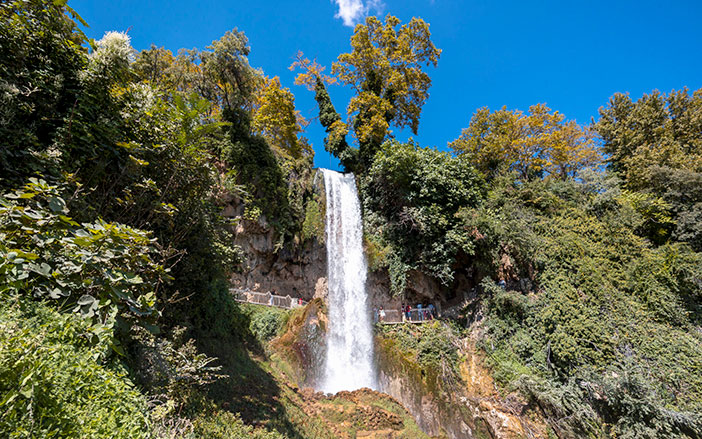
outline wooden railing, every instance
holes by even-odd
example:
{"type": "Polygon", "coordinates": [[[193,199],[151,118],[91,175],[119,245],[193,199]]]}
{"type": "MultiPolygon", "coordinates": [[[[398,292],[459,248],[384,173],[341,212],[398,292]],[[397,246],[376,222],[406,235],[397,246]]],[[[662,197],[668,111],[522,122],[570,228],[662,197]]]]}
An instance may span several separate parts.
{"type": "Polygon", "coordinates": [[[308,303],[300,298],[294,298],[288,295],[284,296],[275,295],[269,292],[264,293],[243,289],[231,288],[230,291],[234,296],[236,301],[242,302],[282,308],[291,309],[304,306],[308,303]]]}

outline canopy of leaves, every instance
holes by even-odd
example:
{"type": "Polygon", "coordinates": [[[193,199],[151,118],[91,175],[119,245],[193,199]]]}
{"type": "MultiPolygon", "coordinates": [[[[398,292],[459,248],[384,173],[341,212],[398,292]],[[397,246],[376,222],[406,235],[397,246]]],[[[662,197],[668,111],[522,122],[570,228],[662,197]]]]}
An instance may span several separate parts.
{"type": "Polygon", "coordinates": [[[43,170],[47,166],[35,157],[45,155],[64,117],[69,117],[75,105],[79,84],[79,73],[86,64],[86,49],[80,45],[86,40],[75,23],[66,13],[71,13],[78,18],[73,11],[65,6],[65,1],[48,2],[40,0],[6,1],[0,4],[0,140],[0,185],[7,181],[13,184],[21,181],[24,174],[43,170]]]}
{"type": "Polygon", "coordinates": [[[480,288],[489,299],[486,304],[488,337],[483,341],[498,380],[509,388],[519,388],[544,408],[559,432],[574,434],[615,435],[619,437],[696,437],[701,420],[698,415],[702,402],[702,384],[699,373],[702,341],[696,327],[700,324],[702,291],[702,257],[683,244],[654,247],[634,232],[645,219],[628,195],[610,182],[596,190],[594,186],[568,181],[535,181],[516,185],[508,178],[495,180],[486,203],[477,208],[460,211],[466,227],[476,230],[475,254],[485,278],[480,288]],[[506,290],[494,285],[498,276],[506,280],[506,290]]]}
{"type": "Polygon", "coordinates": [[[702,165],[702,89],[691,94],[686,88],[666,95],[656,92],[644,96],[634,103],[628,95],[614,94],[607,106],[600,109],[600,119],[595,126],[603,141],[603,151],[609,155],[608,161],[612,169],[618,173],[628,189],[649,193],[664,200],[676,222],[671,231],[672,237],[677,240],[690,243],[698,251],[702,250],[702,165]]]}
{"type": "Polygon", "coordinates": [[[387,262],[390,266],[393,292],[397,294],[403,291],[407,271],[411,269],[422,270],[446,283],[453,279],[453,266],[459,253],[472,254],[473,250],[471,239],[454,214],[462,207],[476,205],[482,197],[483,183],[476,171],[465,161],[453,158],[449,154],[426,148],[421,148],[411,143],[403,144],[394,141],[386,143],[378,154],[361,186],[364,201],[365,221],[365,230],[383,245],[392,247],[387,262]]]}
{"type": "MultiPolygon", "coordinates": [[[[385,140],[391,135],[390,125],[400,128],[410,127],[413,133],[417,133],[422,108],[428,96],[431,79],[423,69],[430,65],[437,66],[441,51],[432,42],[428,24],[419,18],[412,18],[409,23],[400,26],[400,20],[388,14],[384,22],[373,16],[367,18],[364,24],[357,25],[351,38],[352,51],[340,55],[332,67],[333,78],[353,89],[355,94],[351,99],[347,108],[354,134],[359,144],[358,160],[362,170],[370,167],[373,157],[385,140]]],[[[350,130],[332,106],[324,84],[331,82],[321,74],[322,68],[298,54],[298,60],[291,67],[300,67],[304,71],[298,75],[296,83],[314,87],[320,112],[320,121],[330,135],[326,138],[327,150],[334,153],[349,170],[355,167],[344,138],[350,130]]]]}
{"type": "Polygon", "coordinates": [[[278,76],[271,79],[265,78],[265,85],[255,93],[252,127],[255,132],[264,136],[271,146],[275,148],[279,154],[283,154],[293,159],[299,159],[304,156],[313,158],[314,152],[306,139],[300,136],[307,122],[295,108],[294,96],[288,88],[282,88],[278,76]]]}
{"type": "Polygon", "coordinates": [[[126,376],[127,371],[117,363],[105,365],[95,358],[96,346],[83,336],[91,330],[88,321],[72,314],[62,314],[48,306],[21,298],[8,299],[8,295],[2,294],[3,300],[0,310],[0,436],[8,438],[89,437],[140,439],[149,435],[149,421],[147,400],[126,376]]]}
{"type": "Polygon", "coordinates": [[[505,108],[492,112],[486,107],[479,109],[472,117],[468,128],[464,129],[460,137],[448,145],[455,151],[471,162],[487,177],[514,170],[523,180],[546,174],[557,176],[563,179],[574,176],[578,170],[595,165],[602,159],[596,148],[591,134],[573,121],[565,121],[564,115],[541,104],[530,106],[528,115],[518,111],[510,111],[505,108]]]}

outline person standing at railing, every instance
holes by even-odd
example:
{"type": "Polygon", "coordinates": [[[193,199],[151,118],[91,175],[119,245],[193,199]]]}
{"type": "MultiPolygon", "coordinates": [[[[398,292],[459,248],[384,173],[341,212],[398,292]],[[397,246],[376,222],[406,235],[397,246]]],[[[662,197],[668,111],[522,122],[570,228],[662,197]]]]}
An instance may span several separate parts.
{"type": "Polygon", "coordinates": [[[419,321],[423,321],[423,312],[422,308],[423,308],[421,303],[417,305],[417,308],[419,321]]]}
{"type": "Polygon", "coordinates": [[[382,306],[379,309],[379,320],[381,323],[384,322],[385,316],[385,312],[382,306]]]}
{"type": "Polygon", "coordinates": [[[435,312],[435,308],[433,304],[431,302],[428,306],[428,310],[429,318],[433,320],[435,318],[436,318],[435,312]]]}

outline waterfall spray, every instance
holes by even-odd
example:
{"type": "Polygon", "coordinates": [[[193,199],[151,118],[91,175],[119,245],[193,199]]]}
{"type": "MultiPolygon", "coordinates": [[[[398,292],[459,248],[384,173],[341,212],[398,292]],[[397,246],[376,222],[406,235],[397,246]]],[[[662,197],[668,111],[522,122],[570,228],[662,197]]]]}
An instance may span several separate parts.
{"type": "Polygon", "coordinates": [[[353,174],[344,174],[328,170],[322,170],[325,182],[327,204],[326,211],[326,234],[328,277],[328,306],[329,324],[327,338],[325,367],[320,389],[331,394],[343,390],[354,390],[362,387],[377,388],[375,367],[373,357],[373,342],[372,325],[366,289],[367,264],[363,250],[363,235],[360,204],[353,174]]]}

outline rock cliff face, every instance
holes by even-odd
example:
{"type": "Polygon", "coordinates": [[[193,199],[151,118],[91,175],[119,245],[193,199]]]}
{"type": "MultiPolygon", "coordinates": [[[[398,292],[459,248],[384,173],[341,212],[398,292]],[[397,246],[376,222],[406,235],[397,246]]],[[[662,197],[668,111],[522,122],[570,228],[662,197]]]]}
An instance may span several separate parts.
{"type": "Polygon", "coordinates": [[[417,364],[405,356],[400,348],[391,340],[378,337],[377,343],[380,374],[379,381],[381,390],[399,401],[411,413],[422,430],[431,436],[446,437],[450,439],[511,439],[547,436],[547,428],[529,406],[515,394],[502,396],[497,391],[488,370],[482,366],[481,358],[470,342],[466,341],[466,345],[462,349],[465,360],[461,365],[461,380],[457,382],[447,382],[439,377],[436,371],[424,370],[417,364]]]}
{"type": "Polygon", "coordinates": [[[235,244],[242,248],[245,258],[241,271],[232,275],[231,281],[234,288],[248,288],[255,291],[264,292],[270,291],[282,296],[301,297],[306,300],[326,295],[326,269],[327,263],[325,246],[313,237],[302,243],[292,243],[277,250],[274,231],[263,215],[256,222],[241,218],[234,207],[224,211],[229,213],[240,220],[235,230],[235,244]]]}

